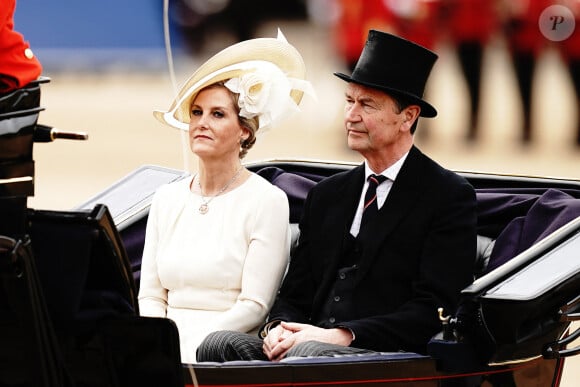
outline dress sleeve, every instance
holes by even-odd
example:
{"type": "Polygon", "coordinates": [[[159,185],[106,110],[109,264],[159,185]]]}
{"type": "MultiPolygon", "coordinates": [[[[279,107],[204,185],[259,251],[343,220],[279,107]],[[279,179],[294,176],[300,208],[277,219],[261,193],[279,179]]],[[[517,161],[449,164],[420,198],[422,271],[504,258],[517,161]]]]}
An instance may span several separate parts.
{"type": "Polygon", "coordinates": [[[138,297],[140,313],[142,316],[157,317],[166,317],[167,299],[167,290],[161,284],[158,273],[157,251],[159,238],[159,218],[161,201],[157,192],[153,199],[147,222],[145,241],[141,267],[141,275],[139,293],[138,297]]]}

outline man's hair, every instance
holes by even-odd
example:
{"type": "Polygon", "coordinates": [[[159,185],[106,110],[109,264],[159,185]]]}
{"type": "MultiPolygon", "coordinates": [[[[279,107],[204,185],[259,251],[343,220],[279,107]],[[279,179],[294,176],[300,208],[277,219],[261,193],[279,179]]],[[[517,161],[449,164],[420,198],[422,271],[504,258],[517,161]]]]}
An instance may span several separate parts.
{"type": "MultiPolygon", "coordinates": [[[[394,101],[397,108],[398,109],[397,113],[401,113],[405,108],[411,105],[418,105],[412,99],[400,94],[398,94],[392,93],[394,94],[389,94],[394,101]]],[[[419,119],[419,115],[413,124],[410,130],[411,134],[414,134],[416,130],[418,123],[419,119]]]]}

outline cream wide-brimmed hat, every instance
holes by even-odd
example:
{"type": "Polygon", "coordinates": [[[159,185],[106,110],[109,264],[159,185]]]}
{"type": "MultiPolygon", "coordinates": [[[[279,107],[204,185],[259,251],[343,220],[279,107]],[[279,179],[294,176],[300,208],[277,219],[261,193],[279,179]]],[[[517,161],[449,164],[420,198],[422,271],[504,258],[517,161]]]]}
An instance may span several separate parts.
{"type": "Polygon", "coordinates": [[[290,45],[279,30],[277,38],[260,38],[243,41],[228,47],[213,56],[198,68],[182,87],[168,111],[154,111],[154,116],[163,123],[181,130],[189,130],[191,102],[202,88],[218,82],[228,80],[224,85],[230,90],[240,94],[239,101],[240,115],[247,118],[259,117],[259,130],[270,127],[298,109],[304,93],[315,95],[311,84],[305,80],[306,71],[303,59],[294,46],[290,45]]]}

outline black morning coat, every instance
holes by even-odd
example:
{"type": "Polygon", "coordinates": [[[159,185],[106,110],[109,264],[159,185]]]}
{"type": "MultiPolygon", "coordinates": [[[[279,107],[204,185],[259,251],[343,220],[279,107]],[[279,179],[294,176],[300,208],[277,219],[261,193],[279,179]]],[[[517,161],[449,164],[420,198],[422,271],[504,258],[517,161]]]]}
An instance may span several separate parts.
{"type": "MultiPolygon", "coordinates": [[[[373,224],[369,224],[374,230],[359,236],[362,248],[351,297],[353,308],[346,314],[350,317],[335,322],[333,326],[350,328],[356,337],[350,346],[378,351],[406,351],[424,353],[428,340],[441,329],[437,308],[443,307],[447,315],[456,309],[461,290],[472,282],[476,249],[476,198],[474,189],[464,178],[440,166],[413,146],[373,224]]],[[[349,231],[360,198],[364,180],[364,164],[351,170],[334,175],[318,183],[308,194],[300,224],[299,244],[292,256],[289,269],[268,319],[315,324],[321,316],[315,317],[323,309],[337,275],[343,238],[349,231]]]]}

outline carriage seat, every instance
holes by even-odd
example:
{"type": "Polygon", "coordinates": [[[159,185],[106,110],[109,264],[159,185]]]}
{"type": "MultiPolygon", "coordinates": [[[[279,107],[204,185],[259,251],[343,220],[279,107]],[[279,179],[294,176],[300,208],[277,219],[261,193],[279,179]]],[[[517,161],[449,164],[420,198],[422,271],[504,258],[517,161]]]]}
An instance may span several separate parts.
{"type": "Polygon", "coordinates": [[[474,272],[475,277],[477,278],[483,274],[486,271],[496,240],[490,237],[485,236],[481,235],[477,235],[477,242],[475,263],[474,272]]]}

